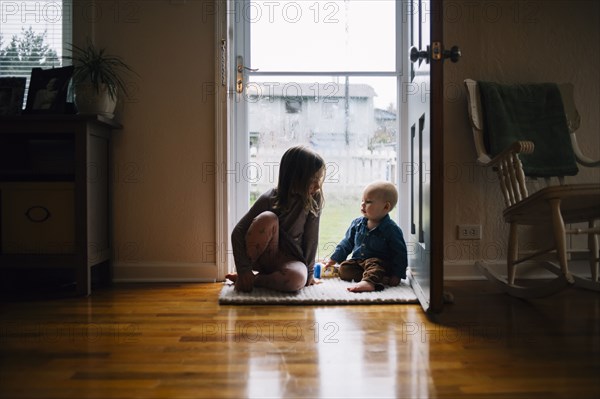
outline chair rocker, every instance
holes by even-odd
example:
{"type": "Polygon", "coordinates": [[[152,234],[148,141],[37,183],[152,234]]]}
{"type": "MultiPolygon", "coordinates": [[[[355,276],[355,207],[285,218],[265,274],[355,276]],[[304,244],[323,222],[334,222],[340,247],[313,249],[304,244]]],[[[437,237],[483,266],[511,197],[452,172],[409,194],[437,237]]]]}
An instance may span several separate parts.
{"type": "MultiPolygon", "coordinates": [[[[523,167],[523,157],[533,153],[537,146],[528,138],[513,141],[502,150],[497,147],[494,157],[488,148],[490,141],[484,135],[487,125],[485,107],[491,105],[484,103],[481,83],[468,79],[464,81],[467,92],[468,112],[473,132],[478,164],[485,167],[491,167],[497,174],[505,205],[503,220],[510,225],[507,246],[507,278],[500,277],[483,261],[477,261],[477,266],[486,277],[512,296],[523,298],[532,298],[548,296],[570,286],[576,286],[600,292],[599,271],[600,254],[599,243],[600,227],[596,223],[600,218],[600,184],[565,184],[563,175],[543,176],[545,186],[529,195],[527,184],[531,177],[523,167]],[[554,238],[552,247],[526,254],[519,250],[518,232],[519,226],[540,224],[551,222],[554,238]],[[591,277],[575,275],[569,268],[570,251],[567,247],[567,236],[585,233],[588,237],[588,255],[591,277]],[[535,279],[524,285],[515,283],[517,266],[525,262],[532,263],[549,271],[555,276],[550,279],[535,279]],[[570,228],[567,224],[587,222],[587,228],[570,228]]],[[[572,147],[573,166],[577,170],[576,163],[589,167],[600,167],[600,161],[594,161],[584,156],[579,148],[575,134],[580,124],[580,118],[575,107],[573,95],[573,84],[558,85],[563,108],[566,119],[565,134],[566,148],[572,147]]],[[[539,147],[544,147],[538,139],[539,147]]]]}

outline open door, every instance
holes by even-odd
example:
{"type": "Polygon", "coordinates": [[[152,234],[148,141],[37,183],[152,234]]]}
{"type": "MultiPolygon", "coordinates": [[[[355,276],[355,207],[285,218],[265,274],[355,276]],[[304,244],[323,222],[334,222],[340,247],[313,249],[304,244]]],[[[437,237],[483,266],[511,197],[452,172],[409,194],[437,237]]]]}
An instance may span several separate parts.
{"type": "MultiPolygon", "coordinates": [[[[457,60],[459,51],[445,51],[442,46],[442,0],[416,0],[392,2],[289,2],[277,5],[281,10],[293,7],[308,7],[297,14],[314,17],[307,28],[284,17],[279,25],[263,18],[239,18],[228,22],[231,46],[229,50],[230,82],[227,144],[218,148],[226,167],[221,177],[228,182],[227,191],[218,198],[217,203],[228,202],[228,228],[249,208],[253,192],[264,190],[261,184],[272,185],[275,168],[284,148],[292,143],[309,145],[325,155],[330,171],[329,203],[343,207],[347,200],[349,211],[342,213],[342,229],[329,240],[321,234],[319,251],[326,256],[338,241],[355,211],[356,198],[344,197],[345,193],[359,193],[364,185],[362,180],[384,179],[400,182],[400,170],[412,164],[410,188],[401,183],[401,196],[411,198],[410,215],[402,213],[396,217],[404,231],[409,247],[412,286],[425,311],[440,311],[443,304],[443,92],[442,59],[449,57],[457,60]],[[323,43],[306,39],[306,32],[321,33],[321,37],[342,42],[323,43]],[[374,101],[385,96],[389,88],[395,88],[390,97],[398,101],[379,107],[374,101]],[[287,49],[285,56],[276,51],[273,63],[263,55],[274,53],[271,48],[287,49]],[[370,42],[391,47],[369,55],[373,47],[370,42]],[[296,37],[295,46],[276,46],[279,39],[288,42],[296,37]],[[332,50],[346,48],[347,61],[332,50]],[[372,120],[378,121],[369,128],[355,124],[372,120]],[[364,65],[363,60],[375,60],[373,65],[364,65]],[[362,148],[373,147],[366,156],[362,148]],[[311,133],[307,138],[298,134],[307,131],[311,133]],[[359,113],[359,102],[367,113],[359,113]],[[306,128],[301,124],[318,120],[306,128]],[[361,38],[355,48],[352,39],[361,38]],[[352,162],[359,162],[359,168],[348,164],[352,162]],[[260,45],[269,50],[261,54],[260,45]],[[395,40],[380,40],[381,36],[395,40]],[[354,31],[359,33],[344,37],[354,31]]],[[[237,15],[236,7],[249,10],[268,10],[274,3],[262,0],[228,1],[228,16],[237,15]]],[[[321,225],[327,224],[324,214],[321,225]]],[[[220,231],[227,231],[223,222],[220,231]]]]}
{"type": "Polygon", "coordinates": [[[455,63],[461,54],[456,46],[450,51],[443,50],[442,39],[442,23],[443,17],[442,0],[420,0],[407,3],[406,15],[410,15],[409,32],[409,45],[410,69],[404,94],[408,107],[408,117],[407,126],[410,137],[411,190],[410,231],[408,238],[411,284],[424,310],[434,312],[441,311],[443,304],[443,60],[448,57],[455,63]]]}

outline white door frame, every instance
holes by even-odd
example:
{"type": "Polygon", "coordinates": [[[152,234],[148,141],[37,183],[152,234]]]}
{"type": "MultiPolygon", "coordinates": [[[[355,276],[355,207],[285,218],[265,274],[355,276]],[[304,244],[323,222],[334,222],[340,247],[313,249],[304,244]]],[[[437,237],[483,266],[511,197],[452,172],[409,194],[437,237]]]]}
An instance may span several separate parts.
{"type": "Polygon", "coordinates": [[[229,124],[231,111],[229,86],[231,87],[228,61],[231,50],[229,45],[231,41],[228,32],[228,10],[230,6],[230,0],[224,2],[215,2],[215,91],[215,156],[214,165],[209,165],[205,175],[214,174],[215,190],[215,259],[217,270],[216,281],[222,281],[229,269],[229,265],[232,264],[229,238],[230,224],[228,200],[230,185],[228,174],[229,167],[228,160],[232,159],[230,153],[229,124]]]}
{"type": "MultiPolygon", "coordinates": [[[[248,49],[250,45],[250,27],[247,19],[236,15],[234,7],[239,0],[227,0],[218,3],[215,15],[215,110],[215,201],[216,221],[215,230],[217,280],[223,280],[234,264],[230,246],[230,236],[235,223],[247,210],[247,204],[240,203],[236,198],[248,198],[249,186],[242,173],[243,165],[236,164],[236,159],[248,159],[248,140],[234,140],[235,132],[247,131],[247,114],[236,112],[235,106],[244,102],[244,94],[236,94],[236,54],[245,54],[244,65],[251,65],[248,49]],[[230,29],[229,25],[232,18],[239,18],[238,29],[230,29]],[[242,48],[234,47],[242,42],[242,48]]],[[[396,14],[396,37],[402,38],[397,45],[396,70],[400,72],[397,80],[398,140],[396,151],[398,155],[397,176],[397,185],[400,199],[410,198],[410,180],[405,175],[411,166],[405,164],[409,157],[410,138],[408,133],[407,118],[408,113],[405,95],[408,89],[409,80],[405,71],[409,71],[408,58],[408,30],[406,1],[397,1],[396,14]]],[[[400,205],[399,213],[399,223],[406,235],[410,228],[409,206],[400,205]]]]}

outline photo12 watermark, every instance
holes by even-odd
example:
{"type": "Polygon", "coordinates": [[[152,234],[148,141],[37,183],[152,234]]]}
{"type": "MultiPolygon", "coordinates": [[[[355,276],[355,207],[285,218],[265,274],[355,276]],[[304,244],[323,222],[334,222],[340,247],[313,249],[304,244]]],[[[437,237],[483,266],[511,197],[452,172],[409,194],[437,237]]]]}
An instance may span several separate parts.
{"type": "Polygon", "coordinates": [[[269,322],[237,321],[232,323],[226,322],[212,322],[204,323],[199,327],[200,331],[199,335],[189,336],[181,340],[188,341],[211,342],[242,342],[247,343],[270,342],[285,342],[289,343],[306,342],[310,342],[328,344],[335,344],[340,342],[340,328],[338,324],[334,322],[326,322],[322,323],[316,322],[310,323],[306,323],[294,321],[284,322],[269,322]]]}

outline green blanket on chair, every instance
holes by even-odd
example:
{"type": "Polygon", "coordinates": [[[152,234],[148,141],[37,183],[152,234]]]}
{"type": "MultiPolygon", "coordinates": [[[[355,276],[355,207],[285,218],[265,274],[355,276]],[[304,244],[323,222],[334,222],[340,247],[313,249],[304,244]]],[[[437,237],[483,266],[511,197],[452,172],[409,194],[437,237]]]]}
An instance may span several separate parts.
{"type": "Polygon", "coordinates": [[[533,154],[520,156],[526,176],[536,177],[563,176],[571,176],[578,173],[575,157],[571,144],[566,118],[558,85],[548,83],[505,85],[492,82],[479,81],[478,85],[480,90],[483,114],[485,122],[484,126],[488,148],[493,157],[518,140],[526,140],[533,141],[535,148],[533,154]]]}

